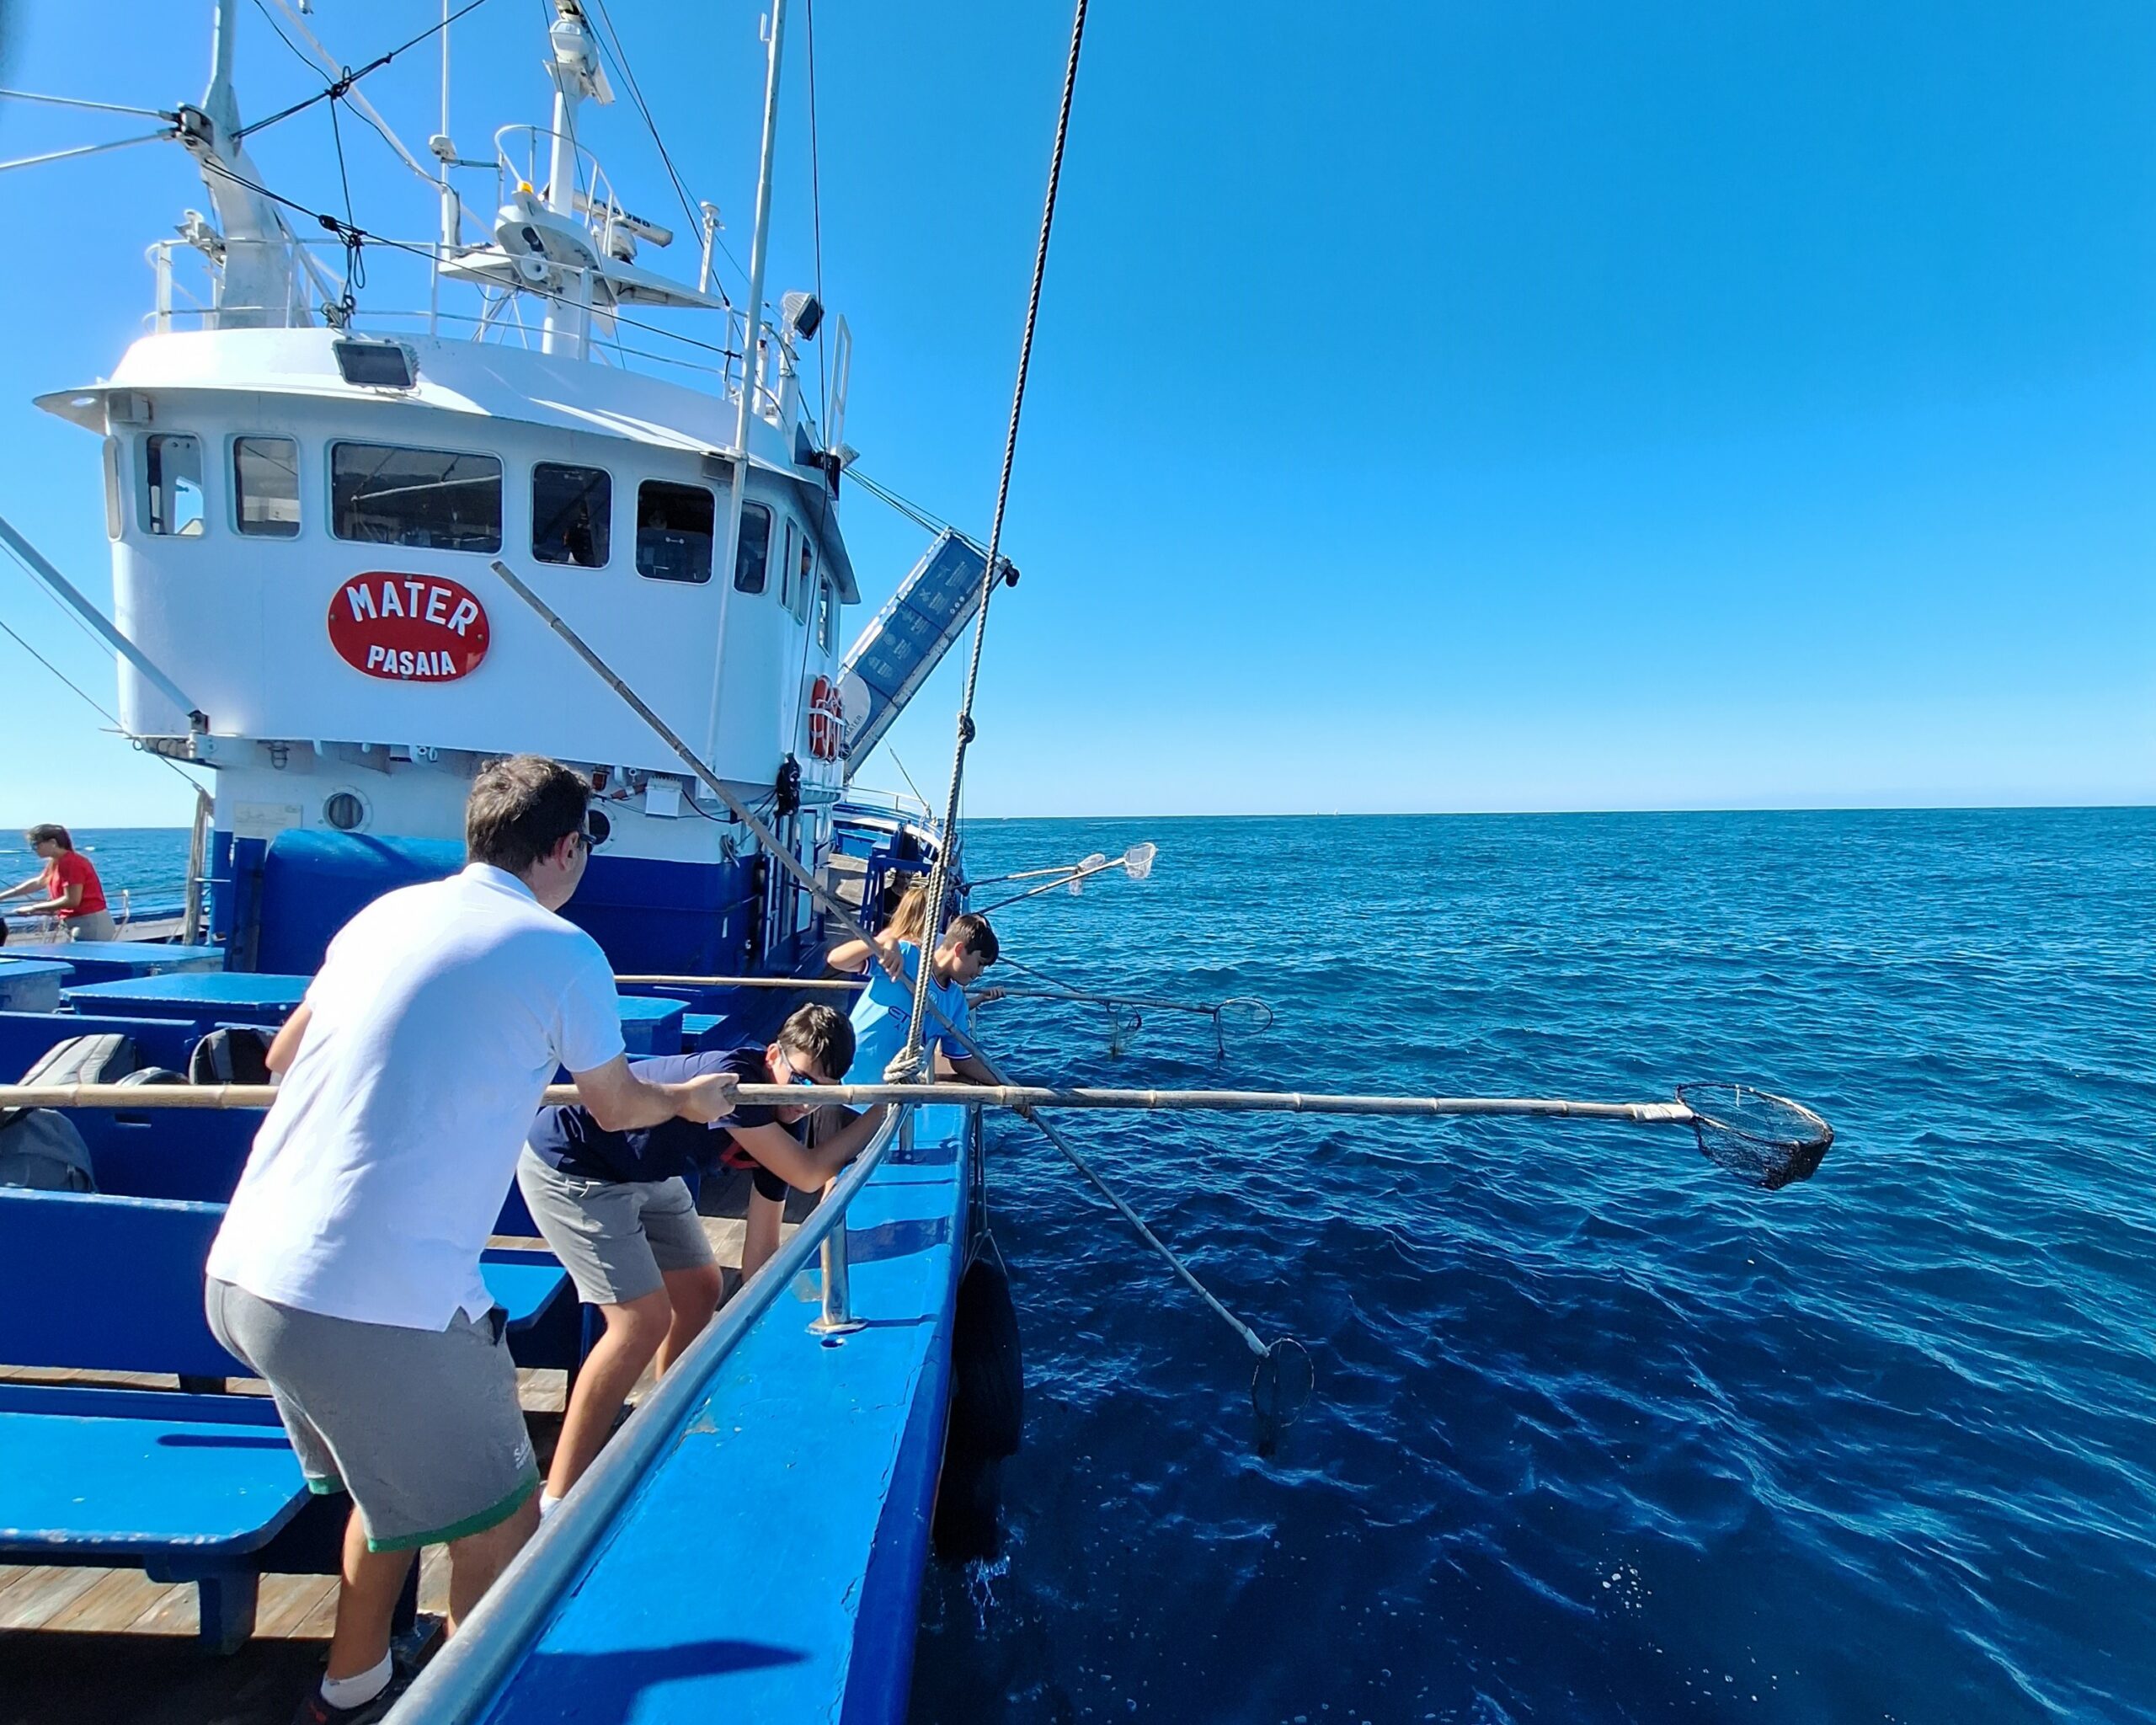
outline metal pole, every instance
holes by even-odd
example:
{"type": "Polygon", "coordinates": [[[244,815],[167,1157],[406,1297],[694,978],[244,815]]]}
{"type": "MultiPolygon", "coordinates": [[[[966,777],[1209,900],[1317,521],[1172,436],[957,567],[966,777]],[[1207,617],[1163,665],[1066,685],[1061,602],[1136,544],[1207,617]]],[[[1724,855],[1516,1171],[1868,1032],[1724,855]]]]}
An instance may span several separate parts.
{"type": "Polygon", "coordinates": [[[187,717],[191,729],[198,734],[208,729],[207,717],[146,654],[3,517],[0,517],[0,541],[16,554],[55,597],[83,620],[111,649],[128,661],[156,689],[187,717]]]}
{"type": "Polygon", "coordinates": [[[697,286],[699,293],[708,293],[711,283],[716,236],[720,213],[717,205],[704,200],[699,205],[702,227],[702,246],[697,286]]]}
{"type": "Polygon", "coordinates": [[[723,563],[715,573],[722,588],[714,650],[714,668],[705,756],[717,759],[723,660],[750,456],[750,440],[759,372],[758,355],[770,235],[770,216],[776,158],[776,142],[787,0],[772,0],[760,154],[743,339],[743,372],[739,399],[723,563]]]}
{"type": "Polygon", "coordinates": [[[461,237],[456,200],[451,184],[447,142],[451,136],[451,0],[442,0],[442,24],[440,31],[440,114],[439,134],[445,145],[437,158],[440,206],[440,242],[430,268],[429,334],[438,337],[442,264],[461,237]]]}
{"type": "MultiPolygon", "coordinates": [[[[851,1311],[846,1226],[842,1219],[825,1237],[821,1249],[822,1297],[819,1315],[808,1327],[813,1333],[827,1336],[851,1334],[867,1327],[865,1320],[855,1317],[851,1311]]],[[[899,1124],[898,1143],[903,1156],[910,1159],[914,1140],[914,1113],[910,1108],[903,1112],[899,1124]]],[[[827,1188],[825,1202],[835,1184],[827,1188]]]]}
{"type": "Polygon", "coordinates": [[[202,932],[203,889],[206,869],[207,837],[214,805],[209,792],[197,787],[195,814],[190,839],[182,937],[184,944],[198,944],[202,932]]]}

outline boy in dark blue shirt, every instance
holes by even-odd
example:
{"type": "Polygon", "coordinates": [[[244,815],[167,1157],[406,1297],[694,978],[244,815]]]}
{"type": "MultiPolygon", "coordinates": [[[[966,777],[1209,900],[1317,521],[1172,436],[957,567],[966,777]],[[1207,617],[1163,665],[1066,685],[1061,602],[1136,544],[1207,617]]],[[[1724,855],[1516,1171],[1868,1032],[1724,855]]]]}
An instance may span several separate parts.
{"type": "MultiPolygon", "coordinates": [[[[547,1514],[598,1454],[629,1391],[655,1357],[662,1375],[709,1321],[719,1301],[721,1275],[696,1209],[692,1181],[714,1165],[754,1170],[742,1264],[744,1282],[775,1253],[788,1188],[820,1188],[872,1140],[884,1111],[873,1108],[805,1146],[799,1132],[814,1106],[806,1097],[800,1107],[738,1104],[732,1114],[704,1126],[680,1118],[637,1131],[606,1132],[580,1107],[547,1108],[536,1119],[517,1169],[518,1185],[542,1234],[571,1275],[581,1300],[600,1306],[606,1328],[578,1375],[540,1507],[547,1514]]],[[[770,1045],[635,1061],[631,1069],[643,1081],[676,1082],[706,1073],[730,1072],[742,1083],[832,1084],[852,1061],[855,1038],[846,1018],[826,1005],[808,1005],[792,1014],[770,1045]]]]}

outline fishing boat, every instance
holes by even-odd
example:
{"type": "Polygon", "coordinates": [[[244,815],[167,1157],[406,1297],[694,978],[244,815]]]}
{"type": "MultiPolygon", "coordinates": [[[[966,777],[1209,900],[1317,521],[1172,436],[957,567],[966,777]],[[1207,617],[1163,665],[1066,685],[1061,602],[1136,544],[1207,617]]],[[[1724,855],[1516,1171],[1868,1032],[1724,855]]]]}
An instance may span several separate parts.
{"type": "MultiPolygon", "coordinates": [[[[461,867],[462,807],[479,765],[510,751],[552,755],[590,777],[602,840],[567,915],[595,936],[617,970],[632,1055],[760,1041],[834,943],[873,926],[899,887],[942,864],[953,905],[966,898],[956,832],[926,805],[861,790],[853,775],[984,601],[988,551],[946,531],[857,633],[846,622],[863,595],[841,529],[849,331],[810,291],[765,291],[786,0],[771,5],[755,232],[743,303],[714,282],[716,212],[704,207],[698,266],[677,276],[652,261],[682,237],[623,203],[596,156],[614,93],[601,29],[578,0],[553,0],[541,51],[555,93],[545,121],[505,126],[476,158],[444,132],[405,160],[432,179],[439,231],[407,244],[306,206],[257,168],[236,89],[236,0],[216,0],[209,88],[165,118],[199,168],[210,207],[150,249],[152,313],[109,374],[39,398],[102,466],[115,600],[109,617],[11,525],[0,537],[116,654],[120,726],[137,746],[206,774],[178,941],[10,949],[0,961],[0,1076],[212,1090],[297,1003],[335,930],[380,893],[461,867]],[[354,264],[393,247],[424,264],[424,308],[376,305],[354,264]],[[830,382],[819,408],[803,387],[803,354],[820,341],[830,382]]],[[[921,1578],[946,1442],[960,1279],[977,1232],[978,1113],[905,1108],[612,1439],[599,1462],[401,1705],[398,1718],[894,1718],[905,1712],[921,1578]]],[[[310,1500],[290,1447],[201,1318],[200,1263],[259,1119],[259,1107],[76,1110],[87,1190],[0,1189],[0,1598],[16,1710],[59,1722],[105,1716],[111,1671],[88,1631],[126,1631],[125,1681],[199,1700],[201,1717],[279,1717],[262,1661],[325,1624],[343,1500],[310,1500]],[[141,1639],[192,1619],[204,1650],[142,1663],[141,1639]]],[[[512,1189],[487,1262],[541,1429],[593,1332],[512,1189]]],[[[371,109],[296,7],[279,24],[323,54],[326,100],[371,109]]],[[[707,1187],[707,1213],[742,1197],[707,1187]]]]}

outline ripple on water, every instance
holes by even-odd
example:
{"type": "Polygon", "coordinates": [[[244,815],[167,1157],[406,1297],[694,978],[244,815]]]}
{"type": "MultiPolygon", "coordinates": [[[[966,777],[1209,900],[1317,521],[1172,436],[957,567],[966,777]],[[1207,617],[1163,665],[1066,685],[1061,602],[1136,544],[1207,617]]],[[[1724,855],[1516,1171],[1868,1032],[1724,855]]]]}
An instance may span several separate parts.
{"type": "Polygon", "coordinates": [[[1737,1076],[1816,1102],[1840,1134],[1817,1179],[1773,1196],[1735,1187],[1699,1157],[1689,1135],[1589,1124],[1084,1116],[1070,1130],[1123,1192],[1261,1332],[1299,1335],[1316,1358],[1317,1397],[1273,1456],[1252,1452],[1247,1356],[1021,1127],[993,1134],[996,1232],[1013,1262],[1029,1367],[1027,1446],[1006,1470],[1011,1542],[1001,1573],[930,1577],[912,1706],[921,1725],[1144,1717],[1185,1721],[2124,1720],[2156,1714],[2156,1167],[2148,903],[2156,876],[2156,811],[1991,812],[979,824],[972,860],[990,873],[1156,840],[1153,879],[1032,902],[997,919],[1009,951],[1061,975],[1166,996],[1260,995],[1279,1019],[1215,1059],[1209,1022],[1161,1012],[1113,1058],[1101,1012],[1010,1001],[981,1014],[1014,1069],[1059,1082],[1662,1096],[1685,1078],[1737,1076]]]}

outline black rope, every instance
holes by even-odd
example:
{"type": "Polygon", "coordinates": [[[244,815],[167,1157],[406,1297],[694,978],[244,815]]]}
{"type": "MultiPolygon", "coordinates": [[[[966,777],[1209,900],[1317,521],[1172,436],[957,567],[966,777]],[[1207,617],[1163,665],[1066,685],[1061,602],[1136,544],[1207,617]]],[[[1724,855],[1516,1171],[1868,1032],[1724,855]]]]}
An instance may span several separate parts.
{"type": "Polygon", "coordinates": [[[301,47],[291,39],[264,0],[253,0],[256,8],[277,38],[312,76],[319,77],[319,69],[301,47]]]}
{"type": "MultiPolygon", "coordinates": [[[[350,248],[367,244],[387,248],[432,263],[439,261],[432,247],[394,239],[368,230],[275,190],[241,174],[221,159],[211,158],[205,167],[240,187],[308,218],[350,248]]],[[[666,328],[627,317],[616,311],[610,314],[617,324],[671,340],[728,360],[741,358],[740,353],[717,344],[705,342],[666,328]]],[[[582,310],[580,301],[542,288],[519,284],[515,290],[582,310]]],[[[664,359],[632,349],[641,357],[664,359]]]]}
{"type": "MultiPolygon", "coordinates": [[[[611,57],[650,136],[690,222],[701,232],[702,216],[666,147],[632,67],[617,29],[613,25],[604,0],[593,0],[597,19],[602,28],[601,51],[611,50],[611,57]]],[[[745,278],[747,271],[714,232],[714,245],[745,278]]],[[[731,305],[722,285],[719,292],[723,302],[731,305]]]]}
{"type": "Polygon", "coordinates": [[[323,100],[341,99],[357,82],[392,62],[397,57],[424,42],[484,3],[486,0],[468,0],[466,5],[420,33],[355,70],[348,68],[319,92],[252,124],[238,128],[234,134],[235,142],[281,122],[323,100]]]}
{"type": "MultiPolygon", "coordinates": [[[[123,735],[130,734],[119,719],[83,690],[3,620],[0,618],[0,631],[14,641],[16,644],[123,735]]],[[[200,789],[200,783],[168,756],[150,750],[146,750],[170,768],[190,785],[200,789]]]]}
{"type": "Polygon", "coordinates": [[[338,118],[340,99],[334,97],[329,102],[328,113],[345,208],[345,220],[342,232],[345,250],[344,286],[342,298],[334,312],[325,307],[325,321],[339,330],[348,328],[355,312],[357,291],[366,284],[362,254],[363,237],[353,220],[353,206],[346,162],[338,118]]]}
{"type": "Polygon", "coordinates": [[[932,534],[951,530],[951,525],[853,467],[847,469],[848,477],[873,496],[932,534]]]}

